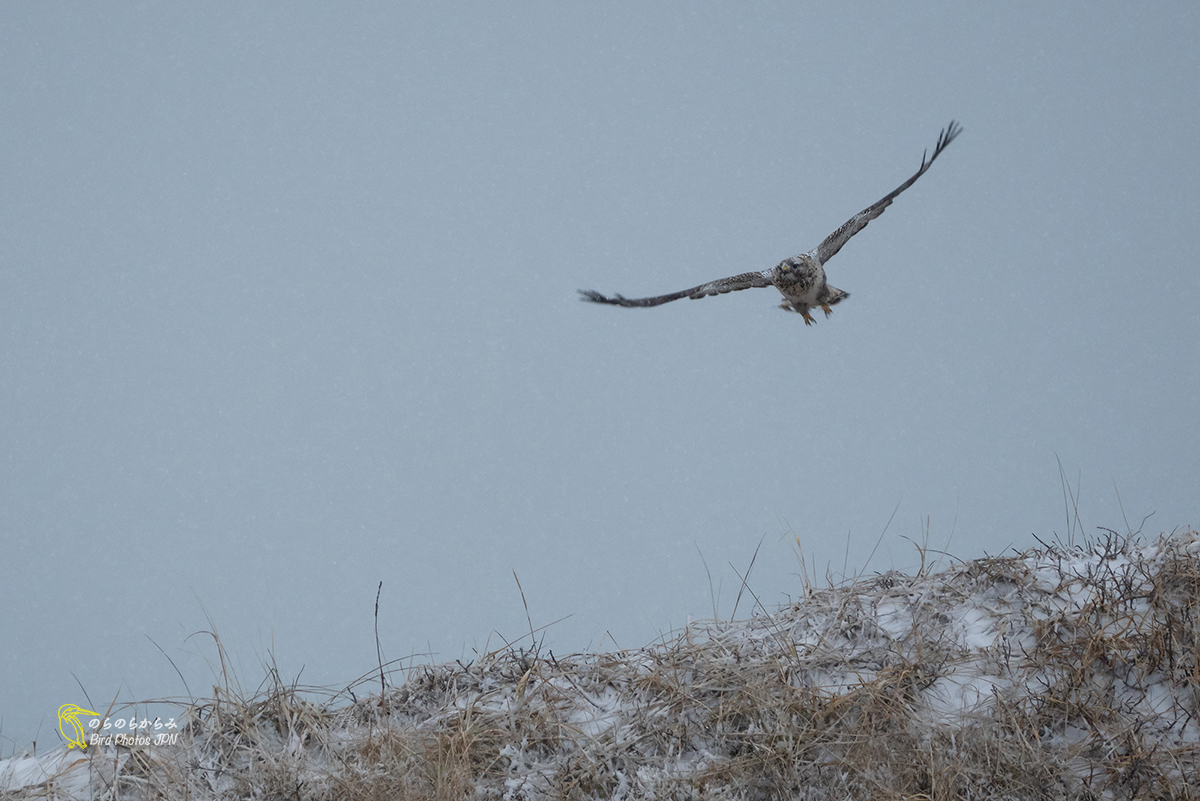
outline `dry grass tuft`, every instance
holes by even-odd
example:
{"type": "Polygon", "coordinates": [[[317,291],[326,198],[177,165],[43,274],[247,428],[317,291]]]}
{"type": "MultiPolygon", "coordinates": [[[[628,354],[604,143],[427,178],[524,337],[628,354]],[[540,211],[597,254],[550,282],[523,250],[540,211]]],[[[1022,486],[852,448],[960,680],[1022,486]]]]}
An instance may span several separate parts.
{"type": "Polygon", "coordinates": [[[1190,799],[1200,794],[1200,535],[1189,530],[1151,542],[1110,532],[1082,546],[1049,546],[1013,557],[976,560],[941,572],[888,573],[821,590],[808,587],[799,602],[743,621],[700,623],[645,649],[557,657],[534,650],[504,649],[474,661],[416,668],[402,686],[346,704],[320,703],[270,670],[265,688],[249,697],[227,679],[210,700],[191,702],[181,744],[157,749],[89,748],[85,781],[54,780],[18,791],[12,798],[276,798],[296,801],[489,798],[502,799],[1190,799]]]}

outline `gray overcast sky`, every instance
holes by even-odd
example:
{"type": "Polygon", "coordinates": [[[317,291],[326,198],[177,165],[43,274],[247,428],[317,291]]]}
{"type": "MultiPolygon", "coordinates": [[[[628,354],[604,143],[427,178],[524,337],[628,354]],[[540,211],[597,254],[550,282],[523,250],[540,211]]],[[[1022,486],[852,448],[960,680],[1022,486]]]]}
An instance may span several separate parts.
{"type": "Polygon", "coordinates": [[[1082,486],[1082,526],[1125,528],[1122,512],[1152,533],[1200,523],[1200,270],[1200,161],[1200,7],[1195,4],[918,4],[60,4],[25,2],[0,5],[0,718],[0,753],[31,740],[51,745],[58,704],[82,701],[73,673],[96,702],[178,695],[184,688],[154,640],[204,695],[212,649],[189,634],[214,624],[252,687],[271,649],[285,678],[343,686],[375,663],[372,608],[381,579],[380,633],[386,657],[432,650],[444,662],[528,629],[512,571],[519,575],[535,626],[572,614],[545,635],[554,651],[640,645],[713,609],[702,552],[728,615],[743,569],[763,539],[751,586],[768,605],[801,591],[795,539],[816,574],[910,567],[927,517],[931,545],[968,559],[1067,532],[1058,463],[1082,486]],[[930,172],[830,262],[830,279],[852,297],[807,329],[770,288],[637,311],[578,303],[577,287],[640,297],[770,265],[809,247],[911,174],[951,117],[966,128],[930,172]],[[898,513],[873,560],[866,559],[897,504],[898,513]]]}

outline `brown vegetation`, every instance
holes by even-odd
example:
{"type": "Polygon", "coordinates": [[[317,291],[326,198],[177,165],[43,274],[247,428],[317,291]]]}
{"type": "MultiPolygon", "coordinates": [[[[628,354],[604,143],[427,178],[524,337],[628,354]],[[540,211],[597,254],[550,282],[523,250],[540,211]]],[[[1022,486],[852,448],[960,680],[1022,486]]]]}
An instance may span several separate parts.
{"type": "Polygon", "coordinates": [[[443,799],[1100,799],[1186,799],[1200,797],[1200,535],[1188,530],[1151,543],[1109,532],[1083,547],[1050,546],[1008,558],[980,559],[938,572],[888,573],[824,589],[807,588],[799,602],[745,620],[691,625],[670,640],[638,650],[568,656],[510,646],[472,662],[411,668],[402,685],[370,697],[318,703],[272,674],[269,689],[247,698],[227,682],[208,700],[193,701],[181,743],[153,750],[90,749],[86,780],[49,782],[19,791],[13,798],[116,798],[443,799]]]}

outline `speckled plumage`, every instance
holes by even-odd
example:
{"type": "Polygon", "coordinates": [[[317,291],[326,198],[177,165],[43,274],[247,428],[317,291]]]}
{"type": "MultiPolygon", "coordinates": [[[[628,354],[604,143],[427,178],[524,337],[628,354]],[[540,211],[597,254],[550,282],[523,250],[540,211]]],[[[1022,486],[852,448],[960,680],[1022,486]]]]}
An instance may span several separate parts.
{"type": "Polygon", "coordinates": [[[809,311],[819,306],[828,317],[832,307],[850,295],[846,292],[827,283],[824,266],[842,247],[846,242],[880,215],[904,191],[926,172],[942,151],[963,129],[952,120],[941,132],[932,155],[924,154],[919,170],[895,190],[851,218],[812,250],[786,259],[773,268],[759,272],[752,272],[713,281],[682,291],[653,297],[630,299],[618,294],[610,297],[591,290],[579,290],[583,301],[628,307],[652,307],[686,297],[694,299],[757,287],[775,286],[785,299],[780,308],[800,313],[807,325],[815,321],[809,311]]]}

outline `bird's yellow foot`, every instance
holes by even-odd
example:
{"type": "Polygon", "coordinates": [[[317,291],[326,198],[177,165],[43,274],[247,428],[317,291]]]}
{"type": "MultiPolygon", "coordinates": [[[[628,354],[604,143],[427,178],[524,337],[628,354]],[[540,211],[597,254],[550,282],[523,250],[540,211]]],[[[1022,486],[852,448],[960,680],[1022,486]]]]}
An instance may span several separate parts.
{"type": "Polygon", "coordinates": [[[823,310],[826,317],[830,316],[832,312],[830,306],[827,304],[821,303],[821,307],[823,310]]]}
{"type": "Polygon", "coordinates": [[[801,311],[806,326],[811,325],[816,321],[814,319],[809,313],[807,309],[801,311]]]}

